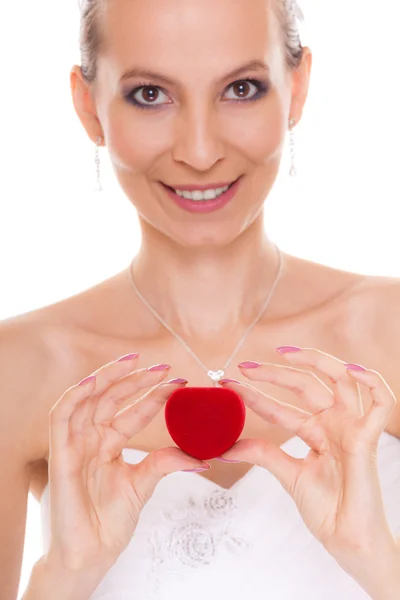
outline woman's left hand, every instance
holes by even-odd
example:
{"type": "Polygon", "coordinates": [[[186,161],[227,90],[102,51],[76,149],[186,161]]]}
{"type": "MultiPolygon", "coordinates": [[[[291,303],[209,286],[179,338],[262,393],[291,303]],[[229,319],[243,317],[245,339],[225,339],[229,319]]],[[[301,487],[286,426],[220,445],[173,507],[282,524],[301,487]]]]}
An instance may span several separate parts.
{"type": "Polygon", "coordinates": [[[246,377],[255,381],[268,382],[290,390],[302,399],[306,411],[273,398],[247,383],[221,383],[238,392],[247,406],[271,424],[277,424],[301,438],[311,449],[303,460],[291,457],[273,442],[260,439],[241,439],[222,457],[229,459],[237,459],[264,467],[274,475],[293,499],[307,528],[342,565],[353,556],[368,558],[380,551],[383,560],[399,554],[399,547],[387,523],[377,467],[377,452],[378,442],[396,402],[394,394],[380,374],[372,370],[352,370],[342,361],[319,350],[306,348],[288,352],[288,346],[278,350],[291,365],[312,368],[327,376],[332,383],[333,390],[311,371],[284,365],[265,363],[256,368],[240,368],[246,377]],[[359,385],[367,385],[373,402],[365,415],[359,385]]]}

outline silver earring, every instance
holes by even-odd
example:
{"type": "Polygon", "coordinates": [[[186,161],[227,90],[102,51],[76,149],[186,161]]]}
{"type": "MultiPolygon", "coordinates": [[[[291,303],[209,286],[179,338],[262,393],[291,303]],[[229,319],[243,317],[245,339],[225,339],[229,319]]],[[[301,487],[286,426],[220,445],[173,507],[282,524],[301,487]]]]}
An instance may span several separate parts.
{"type": "Polygon", "coordinates": [[[289,123],[290,129],[290,144],[291,162],[291,166],[289,174],[292,177],[296,177],[297,173],[295,165],[295,144],[293,127],[296,122],[294,119],[290,119],[289,123]]]}
{"type": "Polygon", "coordinates": [[[93,191],[99,192],[103,190],[100,179],[100,166],[99,147],[104,139],[100,136],[99,135],[96,139],[95,161],[96,171],[96,183],[95,190],[93,191]]]}

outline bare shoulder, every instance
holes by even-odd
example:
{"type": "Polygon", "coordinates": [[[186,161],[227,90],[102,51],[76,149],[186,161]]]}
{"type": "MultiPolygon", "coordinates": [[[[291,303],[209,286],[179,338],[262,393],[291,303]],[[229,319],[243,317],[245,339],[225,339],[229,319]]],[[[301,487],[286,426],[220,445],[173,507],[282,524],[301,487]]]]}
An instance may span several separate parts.
{"type": "Polygon", "coordinates": [[[9,437],[9,443],[18,448],[28,463],[40,460],[48,454],[48,413],[67,388],[73,385],[109,360],[113,360],[121,344],[121,354],[125,348],[118,335],[113,335],[113,325],[116,320],[118,289],[118,276],[61,301],[0,322],[0,403],[3,426],[1,432],[9,437]]]}
{"type": "Polygon", "coordinates": [[[0,387],[0,402],[3,425],[1,435],[8,439],[8,445],[16,452],[21,454],[21,459],[27,464],[41,458],[42,451],[37,433],[39,424],[43,419],[45,408],[46,389],[48,385],[53,361],[52,348],[40,318],[35,313],[31,313],[0,321],[0,362],[1,366],[0,387]]]}
{"type": "Polygon", "coordinates": [[[399,329],[396,331],[400,331],[400,277],[373,277],[369,284],[372,295],[374,295],[377,303],[376,305],[378,308],[378,303],[383,303],[379,306],[382,308],[386,305],[391,314],[391,315],[399,329]]]}
{"type": "Polygon", "coordinates": [[[359,284],[352,289],[350,297],[350,304],[354,313],[357,309],[361,319],[368,319],[365,324],[373,335],[376,342],[382,341],[387,344],[392,345],[400,351],[400,277],[370,276],[362,279],[359,284]]]}
{"type": "Polygon", "coordinates": [[[384,378],[396,396],[398,402],[392,413],[386,431],[400,438],[400,285],[400,278],[382,276],[366,277],[361,284],[353,289],[351,298],[352,330],[354,338],[357,334],[364,344],[365,366],[379,372],[384,378]]]}
{"type": "Polygon", "coordinates": [[[79,335],[80,327],[74,324],[74,318],[68,319],[68,301],[61,308],[52,306],[0,321],[0,403],[3,426],[0,433],[8,437],[10,446],[22,453],[21,459],[27,464],[40,460],[46,455],[48,444],[48,414],[51,408],[68,387],[77,381],[81,374],[91,367],[90,355],[86,352],[86,346],[90,348],[90,339],[79,342],[85,335],[79,335]]]}
{"type": "Polygon", "coordinates": [[[318,298],[322,297],[322,301],[308,313],[308,321],[309,329],[318,330],[320,337],[334,355],[345,361],[358,363],[381,374],[394,393],[398,401],[386,426],[386,431],[400,438],[400,277],[373,276],[349,272],[304,261],[300,265],[306,269],[306,275],[299,269],[301,276],[294,286],[299,289],[305,288],[318,298]],[[310,281],[310,285],[304,286],[304,282],[310,281]]]}

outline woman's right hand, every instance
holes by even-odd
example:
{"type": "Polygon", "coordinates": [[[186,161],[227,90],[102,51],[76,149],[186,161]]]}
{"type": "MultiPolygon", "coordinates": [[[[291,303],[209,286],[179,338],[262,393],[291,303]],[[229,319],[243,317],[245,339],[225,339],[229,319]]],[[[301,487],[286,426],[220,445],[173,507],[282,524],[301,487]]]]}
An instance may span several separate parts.
{"type": "Polygon", "coordinates": [[[148,425],[165,404],[172,392],[180,385],[163,382],[169,370],[159,371],[136,369],[137,357],[108,363],[93,373],[94,379],[70,387],[55,404],[49,414],[50,432],[49,477],[50,511],[50,543],[46,561],[70,572],[87,572],[91,569],[107,572],[127,546],[135,531],[141,511],[152,495],[158,483],[166,474],[205,466],[203,462],[186,454],[174,446],[154,450],[138,464],[125,463],[121,453],[128,441],[148,425]],[[123,402],[149,388],[153,388],[131,404],[121,409],[123,402]]]}

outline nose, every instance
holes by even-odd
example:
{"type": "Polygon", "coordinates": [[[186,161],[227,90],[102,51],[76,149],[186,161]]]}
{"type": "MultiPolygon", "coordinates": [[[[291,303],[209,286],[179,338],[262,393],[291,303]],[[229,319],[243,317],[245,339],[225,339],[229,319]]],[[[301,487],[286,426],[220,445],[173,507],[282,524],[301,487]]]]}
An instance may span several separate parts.
{"type": "Polygon", "coordinates": [[[215,163],[224,158],[224,145],[216,119],[215,115],[212,111],[199,107],[198,108],[186,109],[185,113],[181,114],[177,126],[176,133],[173,143],[173,157],[175,161],[184,163],[189,166],[198,171],[207,171],[211,169],[215,163]]]}

